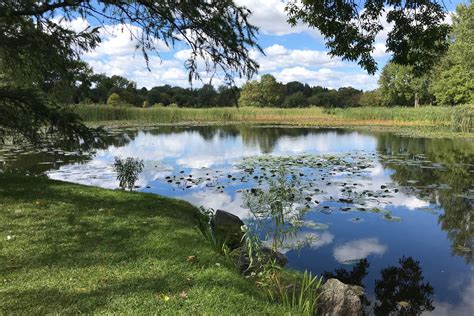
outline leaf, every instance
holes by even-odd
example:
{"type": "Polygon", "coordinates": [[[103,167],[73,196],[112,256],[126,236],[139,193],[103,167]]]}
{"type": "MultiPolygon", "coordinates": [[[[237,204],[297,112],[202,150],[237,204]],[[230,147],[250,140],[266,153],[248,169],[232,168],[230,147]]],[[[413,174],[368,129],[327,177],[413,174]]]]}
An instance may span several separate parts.
{"type": "Polygon", "coordinates": [[[192,255],[190,256],[188,256],[186,260],[186,261],[190,262],[194,262],[198,260],[196,256],[192,255]]]}

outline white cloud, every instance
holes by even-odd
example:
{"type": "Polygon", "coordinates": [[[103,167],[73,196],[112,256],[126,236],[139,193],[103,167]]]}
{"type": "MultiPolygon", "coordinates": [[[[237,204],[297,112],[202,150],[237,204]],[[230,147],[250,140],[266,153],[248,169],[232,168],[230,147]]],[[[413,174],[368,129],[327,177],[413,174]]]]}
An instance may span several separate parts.
{"type": "Polygon", "coordinates": [[[379,242],[377,238],[369,238],[365,239],[361,239],[348,242],[342,245],[335,248],[333,252],[333,255],[336,260],[341,263],[367,258],[370,255],[383,255],[385,252],[387,247],[379,242]]]}
{"type": "Polygon", "coordinates": [[[297,67],[286,68],[280,71],[272,72],[272,74],[276,77],[278,81],[285,83],[296,80],[307,83],[311,85],[317,85],[332,88],[337,88],[347,86],[351,86],[355,88],[367,90],[375,89],[377,86],[378,75],[372,76],[361,71],[354,73],[340,71],[336,71],[326,68],[322,68],[318,70],[311,70],[304,67],[297,66],[297,67]]]}
{"type": "Polygon", "coordinates": [[[285,11],[285,6],[288,1],[276,0],[235,0],[236,4],[246,7],[252,11],[249,21],[254,25],[260,28],[261,33],[273,35],[285,35],[305,32],[317,38],[321,37],[319,32],[302,24],[299,24],[293,27],[287,22],[288,17],[285,11]]]}
{"type": "Polygon", "coordinates": [[[335,67],[339,67],[344,65],[339,58],[333,58],[327,54],[327,52],[323,51],[304,49],[305,50],[297,49],[289,49],[279,44],[274,44],[264,49],[265,55],[254,52],[252,57],[260,64],[260,71],[264,72],[284,68],[297,66],[308,67],[325,67],[330,68],[335,67]]]}
{"type": "MultiPolygon", "coordinates": [[[[106,26],[100,30],[102,41],[94,51],[84,54],[83,59],[89,63],[96,73],[104,73],[108,75],[120,75],[137,82],[138,87],[151,87],[166,84],[189,87],[188,73],[183,64],[190,54],[190,49],[175,50],[173,55],[167,53],[172,51],[161,41],[155,38],[155,43],[158,53],[152,51],[149,56],[149,71],[141,50],[137,48],[137,42],[136,37],[142,36],[142,31],[139,27],[128,24],[113,26],[106,26]],[[160,55],[165,52],[167,57],[162,59],[160,55]]],[[[377,77],[372,77],[357,68],[357,73],[347,73],[346,69],[336,72],[329,69],[342,66],[353,67],[349,64],[344,63],[338,58],[332,58],[323,50],[299,49],[290,49],[276,42],[265,49],[266,56],[256,51],[251,51],[251,55],[260,65],[260,73],[271,73],[276,76],[279,81],[286,82],[297,80],[308,84],[325,86],[331,88],[338,88],[344,86],[352,86],[365,89],[372,89],[376,87],[377,77]]],[[[306,31],[302,27],[290,28],[286,21],[286,15],[283,2],[278,0],[266,1],[247,1],[241,0],[240,4],[250,7],[254,13],[256,21],[265,22],[266,27],[262,28],[261,32],[280,35],[306,31]]],[[[68,25],[76,31],[82,31],[91,25],[84,19],[78,18],[67,22],[61,21],[62,25],[68,25]]],[[[198,69],[204,83],[210,82],[212,76],[205,71],[202,60],[198,69]]],[[[212,78],[212,83],[217,86],[223,83],[221,74],[217,73],[212,78]]],[[[384,48],[382,43],[376,50],[376,56],[384,56],[384,48]]],[[[244,84],[244,79],[236,78],[236,85],[244,84]]],[[[202,86],[202,82],[193,81],[193,85],[197,87],[202,86]]]]}
{"type": "Polygon", "coordinates": [[[429,312],[425,312],[421,315],[448,315],[455,316],[472,315],[474,310],[474,300],[472,299],[474,296],[474,277],[473,275],[474,269],[471,267],[470,276],[467,276],[467,285],[464,287],[459,286],[457,290],[461,295],[460,301],[453,304],[436,300],[434,302],[435,309],[429,312]]]}

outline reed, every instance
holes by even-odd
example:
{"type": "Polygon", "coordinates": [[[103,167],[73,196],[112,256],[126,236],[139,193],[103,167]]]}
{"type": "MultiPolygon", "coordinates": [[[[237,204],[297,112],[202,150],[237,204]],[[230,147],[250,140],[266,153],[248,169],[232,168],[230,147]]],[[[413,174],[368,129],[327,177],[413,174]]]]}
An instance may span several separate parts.
{"type": "Polygon", "coordinates": [[[457,106],[453,109],[451,117],[451,125],[454,131],[467,133],[474,132],[474,103],[469,105],[463,105],[457,106]]]}
{"type": "Polygon", "coordinates": [[[450,124],[450,117],[453,109],[449,107],[433,106],[424,106],[422,107],[364,107],[355,108],[335,109],[329,109],[325,111],[327,114],[331,114],[345,119],[366,120],[384,120],[408,122],[422,122],[436,124],[440,123],[443,124],[450,124]]]}
{"type": "Polygon", "coordinates": [[[278,108],[260,108],[248,107],[234,108],[230,107],[216,108],[178,108],[160,107],[146,108],[124,107],[114,107],[102,105],[79,105],[77,106],[72,106],[73,111],[81,116],[83,120],[88,122],[99,121],[137,121],[147,123],[165,123],[188,122],[276,122],[293,121],[312,119],[319,119],[327,117],[323,112],[322,108],[315,107],[309,108],[284,109],[278,108]]]}
{"type": "Polygon", "coordinates": [[[261,108],[251,107],[195,108],[161,107],[144,108],[128,107],[114,107],[103,105],[78,105],[70,107],[78,114],[87,122],[114,121],[125,121],[155,124],[177,123],[228,122],[257,122],[279,123],[338,126],[351,125],[375,125],[379,123],[387,125],[407,124],[414,125],[435,125],[452,126],[461,131],[472,130],[472,106],[450,107],[426,106],[417,108],[405,107],[380,107],[334,108],[328,109],[319,107],[297,108],[261,108]]]}

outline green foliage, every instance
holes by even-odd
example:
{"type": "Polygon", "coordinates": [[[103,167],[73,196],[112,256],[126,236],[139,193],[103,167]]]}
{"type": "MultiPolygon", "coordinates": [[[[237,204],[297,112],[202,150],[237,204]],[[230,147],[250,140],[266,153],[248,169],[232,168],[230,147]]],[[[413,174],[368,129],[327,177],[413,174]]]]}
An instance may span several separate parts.
{"type": "Polygon", "coordinates": [[[276,178],[269,180],[269,186],[268,190],[255,189],[245,193],[244,196],[245,204],[249,209],[255,220],[260,233],[264,233],[271,243],[271,247],[274,251],[284,246],[284,242],[291,236],[296,234],[301,227],[302,218],[308,210],[301,208],[296,208],[295,205],[302,193],[298,190],[297,178],[294,176],[289,177],[288,171],[283,167],[278,170],[276,178]],[[267,221],[272,222],[269,228],[267,221]]]}
{"type": "Polygon", "coordinates": [[[266,74],[261,77],[260,81],[255,80],[245,83],[242,88],[239,100],[239,105],[244,106],[267,107],[277,106],[275,107],[281,106],[283,99],[283,93],[281,85],[276,80],[272,75],[266,74]]]}
{"type": "Polygon", "coordinates": [[[399,1],[381,0],[377,1],[367,0],[361,2],[353,1],[307,1],[291,0],[286,7],[290,23],[294,26],[301,22],[319,30],[325,39],[331,56],[340,56],[344,60],[357,61],[360,66],[373,75],[377,69],[377,63],[372,55],[375,48],[374,44],[377,36],[383,29],[383,23],[393,23],[393,28],[388,34],[386,44],[388,52],[392,52],[394,62],[401,64],[413,66],[417,74],[422,73],[430,69],[437,60],[447,49],[446,36],[449,30],[449,26],[443,22],[446,14],[443,2],[426,0],[422,1],[399,1]],[[386,6],[391,9],[386,11],[386,6]]]}
{"type": "Polygon", "coordinates": [[[108,97],[107,101],[107,105],[112,106],[121,106],[125,105],[125,103],[122,99],[118,93],[113,93],[108,97]]]}
{"type": "Polygon", "coordinates": [[[307,99],[303,93],[304,92],[299,91],[292,94],[286,97],[283,106],[288,108],[305,107],[307,104],[307,99]]]}
{"type": "Polygon", "coordinates": [[[474,102],[474,6],[472,0],[467,4],[461,4],[457,6],[456,13],[453,18],[453,28],[451,36],[452,43],[449,48],[447,53],[435,69],[431,88],[435,96],[438,103],[444,105],[456,105],[474,102]]]}
{"type": "Polygon", "coordinates": [[[451,125],[454,130],[457,131],[471,133],[469,132],[474,132],[474,104],[468,105],[460,105],[455,107],[452,113],[451,120],[451,125]]]}
{"type": "Polygon", "coordinates": [[[359,103],[361,107],[374,107],[383,106],[384,102],[384,100],[382,94],[379,89],[375,89],[377,90],[367,91],[362,94],[360,98],[359,103]]]}
{"type": "Polygon", "coordinates": [[[119,185],[124,191],[127,187],[131,192],[135,185],[135,183],[138,179],[139,174],[143,171],[144,166],[143,161],[136,158],[129,157],[125,159],[120,159],[119,157],[115,157],[115,160],[113,166],[114,171],[117,173],[117,180],[119,180],[119,185]]]}
{"type": "Polygon", "coordinates": [[[317,310],[317,303],[321,293],[320,289],[323,283],[323,277],[313,276],[310,272],[306,271],[302,274],[295,277],[289,282],[285,282],[284,278],[275,273],[269,275],[270,283],[266,283],[265,286],[269,296],[275,300],[280,302],[285,306],[292,309],[297,313],[303,315],[315,315],[317,310]],[[271,288],[267,286],[271,284],[271,288]]]}
{"type": "Polygon", "coordinates": [[[44,94],[33,88],[22,88],[7,86],[0,86],[0,143],[13,140],[18,142],[27,141],[36,145],[56,143],[62,146],[87,146],[95,143],[99,143],[103,140],[104,132],[100,129],[88,129],[81,121],[80,116],[67,109],[61,108],[46,98],[44,94]]]}
{"type": "MultiPolygon", "coordinates": [[[[81,62],[81,55],[96,48],[100,41],[100,30],[104,25],[113,26],[133,25],[142,29],[141,35],[130,31],[130,35],[137,43],[136,48],[142,51],[146,64],[149,60],[148,52],[156,52],[156,43],[160,42],[170,47],[174,46],[177,40],[187,43],[192,53],[184,65],[189,73],[189,80],[200,78],[201,71],[196,70],[203,65],[208,73],[219,71],[227,82],[232,82],[234,76],[249,78],[257,71],[257,63],[249,57],[250,49],[261,50],[256,41],[257,29],[248,22],[250,11],[227,0],[214,2],[200,1],[168,1],[164,2],[135,0],[127,1],[100,1],[92,2],[87,0],[67,1],[24,1],[6,0],[0,2],[0,77],[3,85],[11,91],[17,90],[1,103],[5,106],[13,107],[19,104],[32,104],[38,100],[33,97],[29,100],[24,100],[29,94],[21,96],[22,88],[36,89],[47,94],[48,98],[61,102],[79,101],[88,98],[96,102],[101,101],[111,92],[119,93],[126,103],[138,106],[143,104],[144,97],[137,93],[135,85],[124,78],[117,76],[110,78],[114,83],[115,87],[106,87],[106,82],[101,82],[104,76],[93,78],[91,69],[81,62]],[[77,31],[64,25],[78,17],[89,20],[101,21],[96,26],[77,31]],[[91,87],[93,83],[97,83],[93,94],[91,87]],[[198,66],[198,61],[203,59],[204,63],[198,66]],[[73,91],[78,93],[72,100],[73,91]]],[[[75,121],[65,122],[66,116],[58,113],[54,113],[55,109],[51,108],[43,114],[31,110],[26,118],[30,119],[33,127],[37,127],[36,120],[60,134],[64,129],[60,125],[77,125],[75,121]],[[49,116],[61,117],[61,120],[43,119],[49,116]]],[[[25,130],[28,124],[14,116],[9,124],[0,126],[0,133],[5,134],[7,129],[28,133],[24,137],[29,140],[32,134],[37,134],[35,129],[25,130]]],[[[83,125],[81,131],[90,133],[83,125]]],[[[74,133],[81,132],[77,128],[74,133]]]]}
{"type": "Polygon", "coordinates": [[[230,255],[230,250],[226,243],[229,240],[223,240],[215,230],[211,224],[213,217],[214,219],[215,214],[214,210],[210,208],[207,209],[201,206],[197,217],[197,227],[200,232],[205,239],[214,250],[219,253],[226,255],[230,255]]]}
{"type": "Polygon", "coordinates": [[[384,105],[391,106],[402,106],[419,105],[419,103],[430,103],[431,96],[429,93],[429,76],[425,75],[419,76],[415,73],[414,68],[410,66],[405,66],[393,63],[388,63],[383,70],[379,80],[380,90],[384,101],[384,105]]]}

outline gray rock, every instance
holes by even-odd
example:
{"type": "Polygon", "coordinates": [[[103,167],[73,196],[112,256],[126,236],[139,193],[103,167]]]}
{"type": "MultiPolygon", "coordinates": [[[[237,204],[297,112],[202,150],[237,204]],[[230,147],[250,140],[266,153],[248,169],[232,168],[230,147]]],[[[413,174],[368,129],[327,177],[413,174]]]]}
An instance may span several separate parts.
{"type": "Polygon", "coordinates": [[[329,279],[321,288],[322,292],[317,305],[318,306],[317,315],[324,316],[363,315],[362,305],[360,297],[364,294],[364,290],[362,287],[353,285],[347,285],[336,279],[329,279]]]}
{"type": "Polygon", "coordinates": [[[228,212],[218,209],[211,220],[211,226],[218,239],[224,243],[232,250],[240,247],[242,238],[244,234],[241,228],[244,224],[239,217],[228,212]]]}

